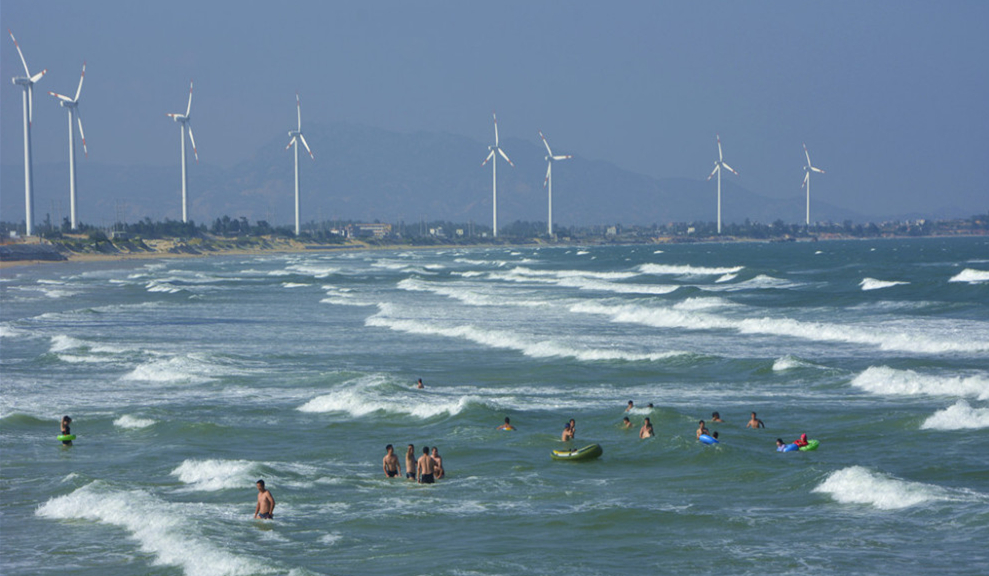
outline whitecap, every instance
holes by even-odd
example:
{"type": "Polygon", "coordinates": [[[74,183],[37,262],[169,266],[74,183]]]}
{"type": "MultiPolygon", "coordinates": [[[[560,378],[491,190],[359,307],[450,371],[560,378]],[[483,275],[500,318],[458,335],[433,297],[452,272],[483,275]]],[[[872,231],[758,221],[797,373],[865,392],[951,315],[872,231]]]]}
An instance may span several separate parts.
{"type": "Polygon", "coordinates": [[[959,400],[953,405],[945,409],[936,412],[921,425],[921,429],[946,430],[955,430],[978,429],[989,427],[989,408],[979,408],[973,407],[964,400],[959,400]]]}
{"type": "Polygon", "coordinates": [[[976,284],[989,282],[989,271],[978,270],[966,268],[963,271],[949,279],[949,282],[966,282],[972,284],[976,284]]]}
{"type": "Polygon", "coordinates": [[[118,427],[128,429],[137,429],[149,427],[155,424],[155,420],[137,417],[129,415],[123,415],[114,421],[113,424],[118,427]]]}
{"type": "Polygon", "coordinates": [[[229,460],[209,459],[205,460],[187,459],[170,473],[192,489],[202,491],[215,491],[239,488],[253,484],[253,479],[259,474],[261,467],[260,463],[243,460],[229,460]]]}
{"type": "Polygon", "coordinates": [[[641,264],[638,269],[644,274],[663,275],[696,276],[733,274],[742,270],[745,266],[725,267],[703,267],[688,265],[641,264]]]}
{"type": "Polygon", "coordinates": [[[853,386],[875,394],[915,396],[919,395],[935,396],[973,397],[983,400],[989,399],[989,378],[984,375],[956,376],[948,376],[924,374],[911,370],[899,370],[884,366],[874,366],[867,369],[855,377],[851,382],[853,386]]]}
{"type": "Polygon", "coordinates": [[[861,466],[852,466],[831,473],[813,492],[828,494],[835,501],[844,504],[864,504],[883,510],[896,510],[931,502],[942,501],[954,499],[948,491],[937,486],[916,482],[907,481],[873,471],[861,466]]]}
{"type": "Polygon", "coordinates": [[[817,366],[809,362],[803,360],[795,356],[789,354],[775,360],[772,369],[773,371],[778,372],[786,371],[794,369],[812,367],[817,367],[817,366]]]}
{"type": "Polygon", "coordinates": [[[863,291],[867,291],[888,288],[893,286],[910,284],[909,282],[899,281],[885,281],[866,277],[859,284],[863,291]]]}
{"type": "Polygon", "coordinates": [[[139,543],[142,551],[154,555],[156,564],[179,566],[187,576],[243,576],[273,572],[261,561],[238,555],[218,547],[196,529],[197,523],[190,521],[188,507],[165,502],[142,490],[121,491],[107,488],[98,481],[77,489],[68,495],[52,498],[38,508],[35,514],[48,519],[94,521],[123,528],[139,543]]]}

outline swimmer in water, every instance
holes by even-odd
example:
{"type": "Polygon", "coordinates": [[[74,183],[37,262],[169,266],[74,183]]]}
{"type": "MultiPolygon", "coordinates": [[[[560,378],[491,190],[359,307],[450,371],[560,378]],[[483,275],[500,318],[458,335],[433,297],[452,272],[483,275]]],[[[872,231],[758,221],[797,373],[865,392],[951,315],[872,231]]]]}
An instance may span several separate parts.
{"type": "Polygon", "coordinates": [[[505,423],[497,427],[498,430],[502,430],[509,431],[514,430],[514,428],[510,423],[510,419],[509,417],[505,417],[504,422],[505,423]]]}
{"type": "Polygon", "coordinates": [[[386,447],[386,454],[383,458],[383,470],[387,477],[391,478],[399,476],[401,472],[397,455],[395,455],[393,445],[389,444],[386,447]]]}
{"type": "Polygon", "coordinates": [[[712,413],[712,422],[720,423],[724,423],[720,416],[719,412],[716,411],[712,413]]]}
{"type": "Polygon", "coordinates": [[[622,422],[622,426],[625,430],[632,427],[632,423],[631,423],[629,418],[627,416],[625,417],[624,417],[622,422]]]}
{"type": "Polygon", "coordinates": [[[696,435],[698,439],[699,439],[701,435],[705,434],[709,434],[709,432],[707,428],[706,429],[705,421],[701,420],[699,422],[699,426],[696,432],[696,435]]]}
{"type": "Polygon", "coordinates": [[[634,404],[632,400],[629,400],[627,406],[625,410],[625,412],[629,412],[634,408],[634,404]]]}
{"type": "Polygon", "coordinates": [[[435,476],[436,462],[430,455],[429,446],[424,446],[422,455],[418,460],[417,465],[418,479],[418,483],[423,484],[431,484],[435,482],[435,476]]]}
{"type": "Polygon", "coordinates": [[[273,519],[273,510],[275,506],[275,502],[269,490],[265,489],[265,482],[259,479],[256,483],[258,490],[258,498],[254,518],[259,519],[273,519]]]}
{"type": "Polygon", "coordinates": [[[573,435],[571,430],[570,423],[566,423],[561,436],[561,441],[568,441],[573,440],[573,435]]]}
{"type": "MultiPolygon", "coordinates": [[[[70,426],[72,419],[67,415],[62,418],[60,425],[61,431],[60,435],[66,436],[71,435],[70,426]]],[[[71,446],[73,441],[67,440],[62,442],[64,446],[71,446]]]]}
{"type": "Polygon", "coordinates": [[[406,478],[413,481],[417,479],[417,463],[414,450],[414,445],[409,443],[405,457],[406,467],[406,478]]]}
{"type": "Polygon", "coordinates": [[[765,428],[764,422],[756,417],[756,412],[752,412],[750,421],[747,423],[746,427],[755,429],[760,428],[765,428]]]}
{"type": "Polygon", "coordinates": [[[431,457],[434,461],[436,466],[435,469],[435,477],[437,480],[443,478],[445,474],[445,469],[444,471],[442,457],[439,455],[437,447],[432,447],[431,457]]]}
{"type": "Polygon", "coordinates": [[[644,423],[640,430],[639,435],[640,439],[650,438],[650,437],[654,436],[653,426],[649,418],[645,418],[644,423]]]}
{"type": "Polygon", "coordinates": [[[424,389],[424,385],[421,378],[419,378],[417,382],[416,387],[418,389],[424,389]]]}
{"type": "Polygon", "coordinates": [[[778,438],[776,442],[777,450],[779,452],[784,452],[786,448],[786,444],[784,443],[782,439],[778,438]]]}
{"type": "Polygon", "coordinates": [[[794,441],[794,445],[795,444],[800,447],[804,447],[808,445],[809,444],[806,433],[803,433],[798,440],[794,441]]]}

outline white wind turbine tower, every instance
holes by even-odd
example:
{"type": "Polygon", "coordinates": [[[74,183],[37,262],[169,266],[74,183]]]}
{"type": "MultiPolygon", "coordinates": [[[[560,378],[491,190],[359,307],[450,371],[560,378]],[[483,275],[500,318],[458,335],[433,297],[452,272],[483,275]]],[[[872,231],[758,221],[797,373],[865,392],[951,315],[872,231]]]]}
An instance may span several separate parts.
{"type": "Polygon", "coordinates": [[[513,163],[499,146],[498,130],[497,125],[497,121],[495,113],[493,111],[495,138],[495,144],[489,147],[490,152],[486,159],[482,164],[482,167],[489,161],[493,160],[493,236],[497,237],[498,226],[497,225],[497,155],[499,154],[514,168],[513,163]]]}
{"type": "Polygon", "coordinates": [[[554,156],[549,146],[547,141],[541,131],[539,133],[547,150],[548,154],[545,158],[547,162],[547,171],[543,186],[548,186],[548,233],[551,238],[553,235],[552,202],[552,164],[556,161],[571,159],[573,155],[558,155],[554,156]]]}
{"type": "Polygon", "coordinates": [[[804,167],[806,174],[803,183],[806,188],[806,216],[805,223],[808,227],[810,223],[810,176],[811,172],[825,173],[825,171],[812,165],[809,157],[809,153],[805,144],[803,145],[808,164],[804,167]]]}
{"type": "Polygon", "coordinates": [[[738,176],[738,173],[723,161],[723,157],[720,139],[720,135],[717,135],[717,139],[719,155],[719,159],[715,162],[715,166],[712,172],[707,178],[708,182],[717,173],[717,233],[721,234],[721,172],[722,168],[726,169],[738,176]]]}
{"type": "Polygon", "coordinates": [[[84,61],[79,84],[74,98],[50,91],[50,95],[59,99],[59,104],[67,109],[68,113],[69,145],[70,196],[70,217],[71,229],[77,229],[76,177],[74,125],[73,119],[77,120],[85,155],[88,159],[88,151],[84,134],[81,117],[78,105],[85,74],[86,65],[84,61]]]}
{"type": "Polygon", "coordinates": [[[191,108],[193,85],[191,80],[190,85],[189,96],[186,114],[172,113],[165,114],[180,124],[181,156],[182,178],[182,217],[183,223],[188,222],[187,213],[187,159],[185,137],[186,129],[188,132],[189,139],[192,145],[196,161],[198,165],[198,154],[193,135],[191,124],[191,108]]]}
{"type": "Polygon", "coordinates": [[[24,157],[25,161],[25,181],[26,235],[30,236],[33,232],[33,218],[34,214],[33,197],[33,175],[31,137],[31,126],[33,119],[33,85],[46,74],[47,68],[34,75],[31,75],[22,52],[12,32],[8,29],[10,35],[20,56],[26,75],[22,77],[12,77],[13,84],[22,86],[23,90],[24,157]]]}
{"type": "Polygon", "coordinates": [[[297,94],[297,117],[298,121],[296,130],[291,130],[287,133],[291,138],[286,150],[294,146],[295,186],[295,235],[299,237],[300,231],[300,206],[299,183],[299,151],[298,146],[300,141],[305,147],[312,159],[314,160],[313,154],[305,139],[301,129],[301,106],[298,92],[297,94]]]}

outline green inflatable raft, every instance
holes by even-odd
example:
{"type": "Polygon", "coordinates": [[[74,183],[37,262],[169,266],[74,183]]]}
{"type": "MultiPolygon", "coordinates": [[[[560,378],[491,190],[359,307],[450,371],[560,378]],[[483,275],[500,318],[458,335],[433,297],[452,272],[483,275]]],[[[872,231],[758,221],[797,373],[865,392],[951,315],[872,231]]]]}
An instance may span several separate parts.
{"type": "Polygon", "coordinates": [[[589,460],[597,458],[603,454],[603,450],[599,444],[592,444],[579,449],[561,450],[553,450],[550,457],[555,460],[566,461],[578,461],[589,460]]]}

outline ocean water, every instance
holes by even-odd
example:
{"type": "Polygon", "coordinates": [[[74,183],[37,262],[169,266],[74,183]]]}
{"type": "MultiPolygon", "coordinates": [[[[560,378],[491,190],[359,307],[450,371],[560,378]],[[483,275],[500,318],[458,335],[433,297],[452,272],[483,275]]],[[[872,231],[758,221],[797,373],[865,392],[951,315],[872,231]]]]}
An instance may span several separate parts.
{"type": "Polygon", "coordinates": [[[4,574],[157,575],[506,574],[988,574],[989,564],[989,239],[963,238],[781,244],[753,243],[618,247],[556,247],[312,253],[30,266],[0,271],[0,571],[4,574]],[[389,442],[403,455],[406,445],[440,447],[448,477],[429,487],[383,476],[380,461],[389,442]],[[599,442],[605,453],[595,462],[557,462],[548,458],[569,418],[577,419],[575,447],[599,442]],[[274,521],[253,521],[257,478],[265,479],[277,502],[274,521]],[[717,447],[697,443],[694,430],[716,410],[724,417],[717,447]],[[803,432],[822,443],[816,452],[777,454],[774,440],[792,441],[803,432]],[[65,449],[55,438],[61,415],[72,415],[76,443],[65,449]],[[636,432],[646,416],[654,422],[656,438],[640,440],[636,432]],[[745,429],[750,411],[757,411],[766,429],[745,429]],[[619,427],[630,399],[633,430],[619,427]],[[508,415],[517,431],[495,430],[508,415]]]}

